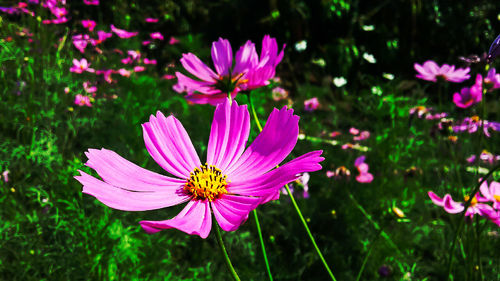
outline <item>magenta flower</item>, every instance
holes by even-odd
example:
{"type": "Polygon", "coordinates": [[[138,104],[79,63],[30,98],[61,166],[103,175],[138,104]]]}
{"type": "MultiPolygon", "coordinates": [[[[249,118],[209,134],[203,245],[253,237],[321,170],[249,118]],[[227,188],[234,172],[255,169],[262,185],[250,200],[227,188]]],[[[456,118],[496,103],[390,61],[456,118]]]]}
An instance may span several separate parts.
{"type": "Polygon", "coordinates": [[[96,92],[97,91],[97,87],[92,85],[91,84],[88,80],[87,82],[83,82],[83,85],[84,89],[86,92],[91,94],[96,92]]]}
{"type": "Polygon", "coordinates": [[[453,101],[456,105],[457,107],[462,108],[467,108],[475,104],[480,102],[482,99],[482,88],[478,87],[474,84],[471,88],[465,87],[461,89],[460,93],[456,92],[453,96],[453,101]]]}
{"type": "Polygon", "coordinates": [[[123,38],[130,38],[135,36],[139,33],[137,32],[129,32],[125,30],[116,28],[112,23],[110,26],[112,32],[116,34],[118,37],[123,38]]]}
{"type": "Polygon", "coordinates": [[[277,101],[288,98],[288,91],[280,87],[275,87],[274,89],[273,87],[272,94],[273,100],[277,101]]]}
{"type": "Polygon", "coordinates": [[[236,53],[234,67],[233,64],[233,53],[229,41],[221,38],[217,41],[213,42],[211,54],[215,69],[215,72],[206,65],[195,55],[191,53],[183,54],[183,58],[180,60],[184,68],[200,80],[192,79],[179,72],[175,72],[179,82],[174,86],[174,90],[181,92],[187,92],[186,99],[194,103],[203,104],[207,103],[215,105],[225,100],[229,92],[233,98],[239,91],[250,90],[269,84],[269,79],[274,78],[276,65],[283,59],[283,49],[278,55],[278,49],[276,40],[268,35],[266,35],[263,40],[260,60],[257,54],[255,46],[251,41],[247,41],[236,53]]]}
{"type": "Polygon", "coordinates": [[[82,20],[81,23],[83,27],[88,29],[91,33],[93,31],[96,26],[96,22],[92,20],[82,20]]]}
{"type": "Polygon", "coordinates": [[[495,131],[500,131],[500,123],[492,121],[482,120],[477,116],[473,116],[471,117],[467,117],[457,125],[452,126],[452,128],[455,133],[467,131],[468,133],[472,133],[476,132],[480,128],[482,128],[485,135],[485,136],[490,137],[489,129],[490,130],[491,129],[495,131]]]}
{"type": "Polygon", "coordinates": [[[159,32],[153,32],[155,33],[151,33],[150,36],[153,39],[164,40],[164,36],[159,32]]]}
{"type": "Polygon", "coordinates": [[[464,69],[460,68],[455,70],[455,66],[446,64],[440,67],[433,61],[429,60],[422,65],[415,63],[414,66],[415,70],[419,73],[416,77],[424,80],[436,82],[439,78],[451,82],[459,83],[464,81],[470,78],[469,72],[470,70],[468,67],[464,69]]]}
{"type": "Polygon", "coordinates": [[[88,44],[89,39],[90,39],[89,35],[85,34],[77,34],[72,37],[72,41],[74,46],[82,53],[86,52],[85,51],[85,49],[88,44]]]}
{"type": "Polygon", "coordinates": [[[369,168],[368,164],[364,162],[366,158],[363,154],[362,156],[360,156],[355,160],[354,165],[358,170],[359,174],[356,178],[357,181],[361,183],[369,183],[373,181],[373,176],[372,174],[368,172],[369,168]]]}
{"type": "Polygon", "coordinates": [[[85,58],[82,58],[79,62],[77,59],[73,59],[73,65],[70,69],[71,72],[78,73],[83,73],[84,71],[91,72],[95,72],[95,70],[91,68],[89,68],[90,65],[85,58]]]}
{"type": "Polygon", "coordinates": [[[87,5],[99,5],[99,0],[83,0],[84,4],[87,5]]]}
{"type": "Polygon", "coordinates": [[[92,105],[89,97],[88,96],[80,95],[82,94],[77,94],[75,97],[74,104],[78,105],[79,106],[85,106],[92,107],[92,105]]]}
{"type": "Polygon", "coordinates": [[[486,77],[484,79],[484,84],[486,84],[487,88],[492,89],[496,89],[500,88],[500,74],[496,73],[496,69],[495,68],[491,68],[488,72],[486,77]]]}
{"type": "Polygon", "coordinates": [[[174,177],[164,176],[139,167],[123,158],[114,152],[106,149],[90,149],[86,154],[89,159],[86,164],[97,172],[103,180],[95,178],[82,171],[75,177],[83,186],[83,192],[95,197],[104,204],[112,208],[128,211],[143,211],[163,208],[188,202],[180,213],[172,219],[160,221],[140,221],[141,226],[150,234],[166,229],[175,228],[186,233],[206,238],[210,233],[213,215],[222,229],[226,231],[235,231],[248,217],[249,212],[259,205],[279,196],[280,188],[298,178],[297,174],[321,169],[321,151],[308,152],[278,168],[274,168],[287,157],[296,144],[299,131],[298,124],[299,117],[293,114],[293,110],[285,108],[280,110],[274,109],[263,130],[249,147],[245,149],[250,130],[250,117],[246,105],[239,106],[235,101],[231,102],[227,99],[216,107],[207,149],[207,161],[202,164],[187,133],[181,123],[173,116],[165,117],[160,111],[143,125],[144,140],[148,151],[155,161],[174,177]]]}
{"type": "Polygon", "coordinates": [[[172,36],[171,38],[170,36],[169,43],[171,45],[172,45],[176,44],[180,42],[179,40],[172,36]]]}
{"type": "Polygon", "coordinates": [[[134,72],[140,72],[145,71],[145,67],[143,66],[136,66],[133,68],[134,72]]]}
{"type": "MultiPolygon", "coordinates": [[[[487,218],[493,220],[498,219],[498,215],[492,207],[486,204],[479,203],[477,194],[471,201],[471,204],[465,212],[465,216],[471,218],[476,214],[487,218]]],[[[443,207],[445,211],[449,213],[454,214],[462,212],[465,208],[463,203],[456,202],[452,199],[451,195],[447,194],[442,198],[441,198],[431,191],[429,191],[428,194],[434,204],[438,206],[443,207]]],[[[470,199],[469,196],[465,196],[464,200],[467,202],[470,199]]]]}
{"type": "Polygon", "coordinates": [[[319,107],[319,102],[317,98],[318,97],[314,97],[310,99],[304,101],[304,110],[311,112],[315,110],[319,107]]]}
{"type": "Polygon", "coordinates": [[[100,44],[109,38],[112,37],[112,32],[108,32],[110,33],[100,30],[98,32],[97,30],[98,39],[91,39],[90,41],[93,46],[100,44]]]}
{"type": "Polygon", "coordinates": [[[146,17],[145,22],[152,23],[157,23],[159,20],[156,18],[147,18],[146,17]]]}
{"type": "Polygon", "coordinates": [[[157,64],[157,60],[156,59],[152,59],[144,58],[143,61],[144,64],[148,64],[155,65],[157,64]]]}
{"type": "Polygon", "coordinates": [[[360,141],[368,139],[370,136],[370,132],[368,131],[363,131],[358,135],[360,136],[354,136],[353,139],[355,141],[360,141]]]}
{"type": "Polygon", "coordinates": [[[497,210],[498,212],[500,209],[500,183],[498,182],[492,181],[488,188],[488,183],[485,181],[481,184],[480,189],[482,196],[478,196],[478,198],[477,198],[479,202],[493,202],[493,208],[497,210]]]}
{"type": "Polygon", "coordinates": [[[4,182],[6,182],[6,184],[9,180],[9,175],[10,171],[8,170],[6,170],[2,172],[2,174],[4,182]]]}

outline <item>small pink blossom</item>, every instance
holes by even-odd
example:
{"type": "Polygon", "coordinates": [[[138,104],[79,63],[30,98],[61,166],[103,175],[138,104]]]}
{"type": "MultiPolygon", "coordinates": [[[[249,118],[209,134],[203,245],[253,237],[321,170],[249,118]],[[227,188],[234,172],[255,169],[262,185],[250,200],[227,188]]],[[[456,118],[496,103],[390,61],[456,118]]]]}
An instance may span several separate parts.
{"type": "Polygon", "coordinates": [[[164,40],[164,36],[159,32],[153,32],[155,33],[151,33],[150,36],[153,39],[164,40]]]}
{"type": "Polygon", "coordinates": [[[304,101],[304,109],[307,111],[311,112],[315,110],[319,107],[319,102],[317,98],[318,97],[314,97],[310,99],[304,101]]]}
{"type": "Polygon", "coordinates": [[[152,23],[157,23],[159,20],[156,18],[147,18],[146,17],[145,22],[152,23]]]}
{"type": "Polygon", "coordinates": [[[167,74],[166,74],[162,76],[162,79],[168,80],[175,79],[176,77],[175,75],[167,74]]]}
{"type": "Polygon", "coordinates": [[[143,61],[144,64],[156,65],[157,64],[157,60],[156,59],[152,59],[144,58],[143,61]]]}
{"type": "Polygon", "coordinates": [[[84,4],[87,5],[99,5],[99,0],[83,0],[84,4]]]}
{"type": "Polygon", "coordinates": [[[91,68],[89,68],[90,65],[85,58],[82,58],[79,62],[77,59],[73,59],[73,65],[70,69],[71,72],[78,73],[82,73],[85,71],[93,73],[95,70],[91,68]]]}
{"type": "Polygon", "coordinates": [[[9,180],[9,175],[10,171],[8,170],[6,170],[2,172],[2,174],[4,182],[6,182],[6,184],[9,180]]]}
{"type": "Polygon", "coordinates": [[[169,43],[171,45],[172,45],[176,44],[180,42],[179,40],[172,36],[171,38],[170,36],[169,43]]]}
{"type": "Polygon", "coordinates": [[[440,67],[434,61],[428,60],[422,66],[415,62],[414,66],[415,70],[419,73],[415,77],[425,80],[435,82],[440,78],[450,82],[460,83],[470,78],[469,72],[471,68],[459,68],[455,70],[455,66],[446,64],[440,67]]]}
{"type": "Polygon", "coordinates": [[[123,39],[128,38],[134,37],[134,36],[138,35],[138,32],[129,32],[125,30],[116,28],[112,23],[110,26],[112,32],[116,34],[119,37],[123,39]]]}
{"type": "Polygon", "coordinates": [[[496,69],[495,68],[491,68],[488,72],[486,77],[484,79],[484,84],[486,84],[486,88],[492,89],[496,89],[500,88],[500,74],[496,73],[496,69]]]}
{"type": "Polygon", "coordinates": [[[81,23],[83,27],[88,29],[91,33],[93,31],[96,26],[96,22],[92,20],[82,20],[81,23]]]}
{"type": "Polygon", "coordinates": [[[135,66],[134,68],[134,72],[140,72],[145,71],[145,67],[143,66],[135,66]]]}
{"type": "Polygon", "coordinates": [[[280,101],[278,100],[286,99],[288,96],[288,91],[280,87],[274,87],[272,91],[272,96],[275,101],[280,101]]]}
{"type": "Polygon", "coordinates": [[[95,93],[97,91],[97,87],[93,85],[88,81],[84,82],[83,81],[83,86],[84,90],[88,93],[95,93]]]}
{"type": "Polygon", "coordinates": [[[457,107],[462,108],[467,108],[475,104],[480,102],[482,99],[482,77],[479,73],[476,78],[476,84],[475,84],[469,88],[465,87],[461,89],[460,93],[456,92],[453,96],[453,101],[457,107]]]}
{"type": "MultiPolygon", "coordinates": [[[[480,203],[479,193],[472,198],[470,205],[465,212],[465,216],[472,219],[475,214],[485,217],[493,221],[498,220],[498,215],[496,211],[490,206],[486,204],[480,203]]],[[[455,214],[463,212],[465,208],[464,206],[465,204],[461,202],[455,202],[452,198],[450,194],[446,194],[443,198],[441,198],[431,191],[429,191],[428,195],[434,204],[438,206],[443,207],[446,212],[453,214],[455,214]]],[[[464,201],[469,201],[470,197],[465,195],[464,201]]]]}
{"type": "Polygon", "coordinates": [[[359,136],[357,136],[353,137],[353,140],[356,141],[360,141],[368,139],[370,136],[370,132],[368,131],[362,131],[359,136]]]}
{"type": "Polygon", "coordinates": [[[132,50],[128,50],[127,53],[133,60],[136,60],[140,58],[141,57],[141,53],[138,51],[132,50]]]}
{"type": "Polygon", "coordinates": [[[467,159],[466,157],[466,161],[469,163],[473,163],[475,160],[476,159],[476,155],[470,155],[467,159]]]}
{"type": "Polygon", "coordinates": [[[91,39],[90,41],[93,46],[100,44],[109,38],[112,37],[112,32],[108,32],[110,33],[100,30],[98,32],[97,30],[98,39],[91,39]]]}
{"type": "Polygon", "coordinates": [[[130,77],[131,73],[132,72],[123,68],[120,69],[116,72],[122,76],[126,77],[130,77]]]}
{"type": "Polygon", "coordinates": [[[98,75],[103,75],[105,81],[110,84],[114,82],[114,81],[111,76],[112,75],[114,71],[110,69],[106,69],[108,70],[97,70],[96,73],[98,75]]]}
{"type": "Polygon", "coordinates": [[[70,92],[70,88],[69,87],[65,87],[64,90],[65,94],[68,94],[70,92]]]}
{"type": "Polygon", "coordinates": [[[354,163],[355,166],[358,170],[359,174],[356,178],[357,181],[361,183],[369,183],[373,181],[373,176],[372,174],[368,172],[369,168],[368,164],[367,164],[363,161],[367,158],[363,155],[357,158],[354,163]]]}
{"type": "Polygon", "coordinates": [[[349,131],[349,133],[353,135],[357,135],[359,134],[359,130],[353,127],[351,127],[349,131]]]}
{"type": "Polygon", "coordinates": [[[480,191],[482,196],[478,196],[477,200],[479,201],[477,202],[492,202],[493,204],[492,206],[495,210],[500,211],[500,184],[499,182],[491,181],[489,187],[487,181],[485,181],[481,184],[480,189],[480,191]]]}
{"type": "Polygon", "coordinates": [[[340,131],[333,131],[335,132],[331,132],[329,136],[332,138],[334,138],[342,134],[340,131]]]}
{"type": "Polygon", "coordinates": [[[85,34],[77,34],[72,37],[72,40],[73,44],[77,50],[78,49],[83,54],[90,38],[89,35],[85,34]]]}
{"type": "Polygon", "coordinates": [[[147,45],[151,44],[151,41],[147,40],[146,40],[142,42],[142,45],[146,46],[147,45]]]}
{"type": "Polygon", "coordinates": [[[77,94],[75,97],[74,104],[78,105],[79,106],[85,106],[92,107],[92,105],[88,96],[80,95],[82,94],[77,94]]]}

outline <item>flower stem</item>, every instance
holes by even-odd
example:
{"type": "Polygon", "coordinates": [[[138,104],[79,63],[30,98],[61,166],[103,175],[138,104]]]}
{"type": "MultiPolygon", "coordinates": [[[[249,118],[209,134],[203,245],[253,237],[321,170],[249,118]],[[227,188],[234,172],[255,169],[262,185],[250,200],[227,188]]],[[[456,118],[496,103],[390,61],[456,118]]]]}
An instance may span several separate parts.
{"type": "Polygon", "coordinates": [[[254,217],[256,224],[257,230],[259,237],[260,242],[263,256],[266,268],[267,273],[270,281],[273,281],[273,278],[271,272],[270,267],[267,256],[266,250],[260,225],[258,215],[256,210],[253,210],[254,217]]]}
{"type": "MultiPolygon", "coordinates": [[[[289,188],[288,184],[286,184],[285,187],[295,209],[314,247],[319,257],[328,273],[332,280],[336,281],[336,280],[331,270],[323,256],[309,228],[307,223],[302,214],[299,207],[296,202],[289,188]]],[[[250,106],[255,123],[259,129],[260,133],[262,131],[262,127],[259,120],[255,110],[251,96],[251,92],[248,95],[249,106],[250,106]]]]}
{"type": "Polygon", "coordinates": [[[221,233],[218,225],[216,225],[215,228],[216,228],[216,232],[217,240],[222,252],[225,259],[226,265],[232,276],[235,281],[240,281],[240,279],[235,270],[231,262],[223,242],[221,233]]]}

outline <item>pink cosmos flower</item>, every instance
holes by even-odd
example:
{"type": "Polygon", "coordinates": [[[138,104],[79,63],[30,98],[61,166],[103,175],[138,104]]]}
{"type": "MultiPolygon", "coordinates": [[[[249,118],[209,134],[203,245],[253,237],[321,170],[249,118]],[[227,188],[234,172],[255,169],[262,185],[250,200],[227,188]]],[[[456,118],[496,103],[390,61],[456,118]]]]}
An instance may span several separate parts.
{"type": "Polygon", "coordinates": [[[9,175],[10,171],[8,170],[6,170],[2,172],[2,174],[4,182],[6,182],[6,184],[9,180],[9,175]]]}
{"type": "Polygon", "coordinates": [[[349,131],[349,133],[353,135],[357,135],[359,134],[359,130],[357,128],[351,127],[349,131]]]}
{"type": "Polygon", "coordinates": [[[156,59],[152,59],[144,58],[143,61],[144,64],[148,64],[155,65],[157,64],[157,60],[156,59]]]}
{"type": "Polygon", "coordinates": [[[116,72],[122,76],[126,77],[130,77],[131,73],[132,72],[123,68],[120,69],[116,72]]]}
{"type": "Polygon", "coordinates": [[[150,36],[153,39],[164,40],[164,39],[163,35],[159,32],[153,32],[155,33],[151,33],[150,36]]]}
{"type": "Polygon", "coordinates": [[[356,177],[356,180],[361,183],[369,183],[373,181],[373,176],[372,174],[368,172],[369,168],[368,164],[364,163],[366,157],[363,155],[357,158],[354,163],[355,166],[358,170],[360,174],[356,177]]]}
{"type": "Polygon", "coordinates": [[[175,72],[179,82],[174,86],[174,90],[181,92],[187,92],[186,99],[194,103],[203,104],[207,103],[215,105],[225,100],[229,92],[233,98],[240,91],[256,89],[265,85],[270,84],[268,80],[274,77],[277,64],[282,60],[284,54],[283,49],[278,55],[278,49],[276,40],[268,35],[265,35],[263,40],[260,60],[256,51],[255,46],[251,41],[247,41],[236,53],[235,62],[233,68],[233,53],[229,41],[221,38],[212,44],[212,58],[216,72],[215,72],[206,65],[195,55],[191,53],[183,54],[183,58],[180,61],[185,69],[200,80],[195,80],[190,78],[179,72],[175,72]]]}
{"type": "Polygon", "coordinates": [[[96,26],[96,22],[92,20],[82,20],[81,23],[83,27],[88,29],[91,33],[93,31],[96,26]]]}
{"type": "Polygon", "coordinates": [[[492,121],[482,120],[477,116],[473,116],[471,117],[467,117],[457,125],[452,126],[452,128],[455,133],[467,131],[467,132],[472,133],[476,132],[480,128],[482,128],[485,135],[485,136],[490,137],[489,129],[491,129],[495,131],[500,131],[500,123],[492,121]]]}
{"type": "Polygon", "coordinates": [[[488,72],[486,77],[484,79],[484,84],[486,84],[486,88],[492,89],[496,89],[500,88],[500,74],[496,73],[496,69],[495,68],[491,68],[488,72]]]}
{"type": "Polygon", "coordinates": [[[143,66],[135,66],[134,68],[134,72],[140,72],[145,71],[145,67],[143,66]]]}
{"type": "Polygon", "coordinates": [[[112,69],[108,69],[106,70],[97,70],[96,73],[98,75],[103,75],[105,81],[110,84],[114,82],[114,81],[111,76],[112,75],[114,71],[112,69]]]}
{"type": "MultiPolygon", "coordinates": [[[[428,194],[434,204],[444,208],[445,211],[452,214],[460,213],[465,210],[464,203],[460,202],[455,202],[452,198],[450,194],[446,194],[443,198],[441,198],[431,191],[429,191],[428,194]]],[[[477,193],[471,201],[471,204],[465,212],[465,216],[471,218],[476,214],[478,214],[492,220],[498,219],[498,215],[492,207],[486,204],[479,203],[478,199],[478,195],[477,193]]],[[[467,202],[470,198],[467,196],[463,199],[467,202]]]]}
{"type": "Polygon", "coordinates": [[[146,17],[145,22],[152,23],[157,23],[159,20],[156,18],[147,18],[146,17]]]}
{"type": "Polygon", "coordinates": [[[73,59],[73,65],[70,69],[71,72],[78,73],[82,73],[85,71],[93,73],[95,70],[91,68],[89,68],[90,65],[85,58],[82,58],[79,62],[77,59],[73,59]]]}
{"type": "Polygon", "coordinates": [[[128,49],[127,54],[134,60],[136,60],[140,58],[141,57],[141,53],[139,51],[129,50],[128,49]]]}
{"type": "Polygon", "coordinates": [[[97,87],[92,85],[91,84],[89,81],[85,81],[87,82],[83,82],[83,85],[84,89],[86,92],[91,94],[96,92],[97,91],[97,87]]]}
{"type": "Polygon", "coordinates": [[[176,44],[180,42],[179,40],[172,36],[171,38],[170,36],[169,43],[171,45],[172,45],[176,44]]]}
{"type": "Polygon", "coordinates": [[[142,45],[146,46],[147,45],[151,44],[151,41],[150,40],[146,40],[142,42],[142,45]]]}
{"type": "Polygon", "coordinates": [[[282,100],[287,98],[289,94],[288,95],[288,91],[280,87],[275,87],[274,89],[273,87],[272,94],[273,100],[277,101],[282,100]]]}
{"type": "Polygon", "coordinates": [[[98,32],[97,30],[98,39],[91,39],[90,41],[93,46],[100,44],[109,38],[112,37],[112,32],[108,32],[110,33],[100,30],[98,32]]]}
{"type": "Polygon", "coordinates": [[[82,53],[86,52],[85,51],[85,49],[88,44],[89,39],[90,39],[89,35],[85,34],[77,34],[72,37],[72,41],[74,46],[82,53]]]}
{"type": "Polygon", "coordinates": [[[415,70],[419,73],[416,77],[424,80],[436,82],[440,78],[450,82],[460,83],[470,78],[469,72],[470,68],[468,67],[464,69],[463,68],[459,68],[455,70],[455,66],[446,64],[441,67],[438,66],[434,61],[428,60],[422,66],[415,62],[414,66],[415,70]]]}
{"type": "Polygon", "coordinates": [[[304,101],[304,110],[311,112],[315,110],[319,107],[319,102],[317,98],[318,97],[314,97],[310,99],[304,101]]]}
{"type": "Polygon", "coordinates": [[[84,4],[87,5],[99,5],[99,0],[83,0],[84,4]]]}
{"type": "Polygon", "coordinates": [[[368,139],[370,136],[370,132],[368,131],[363,131],[358,135],[360,136],[354,136],[353,139],[355,141],[360,141],[368,139]]]}
{"type": "Polygon", "coordinates": [[[293,110],[285,108],[280,110],[274,109],[263,130],[246,150],[245,149],[250,130],[250,117],[246,105],[239,106],[236,101],[226,100],[216,107],[207,149],[207,161],[202,164],[186,131],[180,122],[173,116],[165,117],[160,111],[143,125],[144,140],[147,150],[156,162],[174,177],[161,175],[142,168],[123,158],[111,150],[103,149],[90,149],[86,154],[89,159],[86,164],[97,172],[102,180],[93,177],[82,171],[75,177],[83,186],[83,193],[93,196],[108,207],[128,211],[143,211],[163,208],[187,202],[183,210],[174,218],[161,221],[139,221],[145,232],[154,233],[166,229],[175,228],[186,233],[206,238],[212,229],[212,215],[224,231],[235,231],[248,217],[249,212],[259,205],[279,197],[280,188],[298,178],[297,174],[321,169],[321,151],[309,152],[277,168],[274,168],[287,157],[296,144],[299,131],[298,124],[299,117],[293,114],[293,110]]]}
{"type": "Polygon", "coordinates": [[[79,106],[85,106],[92,107],[92,105],[88,96],[80,95],[82,94],[77,94],[75,97],[74,104],[78,105],[79,106]]]}
{"type": "Polygon", "coordinates": [[[123,38],[130,38],[135,36],[139,33],[137,32],[129,32],[125,30],[116,28],[112,23],[110,26],[112,32],[116,34],[118,37],[123,38]]]}
{"type": "Polygon", "coordinates": [[[467,108],[475,104],[480,102],[482,99],[482,88],[476,87],[475,85],[469,88],[467,87],[462,88],[459,94],[457,91],[453,96],[453,101],[456,105],[457,107],[462,108],[467,108]]]}
{"type": "Polygon", "coordinates": [[[479,201],[477,202],[493,202],[493,203],[492,207],[498,211],[500,210],[500,184],[499,182],[491,181],[491,182],[488,188],[488,183],[485,181],[481,184],[480,189],[482,196],[478,196],[477,200],[479,201]]]}

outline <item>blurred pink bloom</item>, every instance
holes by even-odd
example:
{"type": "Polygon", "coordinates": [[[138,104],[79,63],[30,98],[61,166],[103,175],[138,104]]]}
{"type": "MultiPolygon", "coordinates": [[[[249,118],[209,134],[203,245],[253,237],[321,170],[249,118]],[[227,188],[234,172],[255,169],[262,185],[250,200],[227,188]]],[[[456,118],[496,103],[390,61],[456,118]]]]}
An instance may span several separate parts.
{"type": "Polygon", "coordinates": [[[112,32],[116,34],[118,37],[123,38],[130,38],[135,36],[139,33],[137,32],[129,32],[125,30],[116,28],[112,23],[110,26],[112,32]]]}
{"type": "Polygon", "coordinates": [[[456,92],[453,96],[453,101],[457,107],[462,108],[467,108],[475,104],[480,102],[482,99],[482,77],[479,73],[476,77],[476,83],[469,88],[465,87],[461,89],[460,93],[456,92]]]}
{"type": "Polygon", "coordinates": [[[151,41],[147,40],[145,41],[144,42],[143,40],[142,45],[147,45],[151,44],[151,41]]]}
{"type": "Polygon", "coordinates": [[[93,31],[96,26],[96,22],[92,20],[82,20],[81,23],[83,27],[88,29],[91,33],[93,31]]]}
{"type": "Polygon", "coordinates": [[[147,18],[146,17],[145,22],[152,23],[157,23],[159,20],[156,18],[147,18]]]}
{"type": "Polygon", "coordinates": [[[280,101],[278,100],[286,99],[288,96],[288,91],[280,87],[274,87],[272,91],[272,96],[275,101],[280,101]]]}
{"type": "Polygon", "coordinates": [[[185,69],[200,80],[194,80],[179,72],[176,72],[178,83],[174,86],[174,90],[178,91],[187,92],[186,99],[194,103],[203,104],[209,103],[215,105],[225,100],[229,92],[233,98],[239,91],[255,89],[268,84],[270,79],[275,76],[275,69],[277,65],[283,58],[283,49],[278,55],[278,49],[276,40],[268,35],[265,35],[263,40],[260,60],[257,54],[255,46],[251,41],[247,41],[239,50],[236,54],[234,66],[233,65],[233,53],[229,41],[221,38],[217,41],[213,42],[211,54],[216,73],[205,64],[195,55],[191,53],[183,54],[183,58],[180,61],[185,69]]]}
{"type": "Polygon", "coordinates": [[[310,99],[304,101],[304,110],[311,112],[315,110],[319,107],[319,102],[317,98],[318,97],[314,97],[310,99]]]}
{"type": "Polygon", "coordinates": [[[77,34],[72,37],[72,41],[74,46],[83,54],[90,38],[89,35],[85,34],[77,34]]]}
{"type": "Polygon", "coordinates": [[[446,118],[448,115],[448,113],[442,112],[444,113],[429,114],[428,113],[425,117],[426,120],[434,120],[446,118]]]}
{"type": "Polygon", "coordinates": [[[107,70],[97,70],[96,73],[98,75],[102,74],[104,78],[105,81],[110,84],[114,82],[114,81],[111,76],[113,72],[113,70],[109,69],[107,70]]]}
{"type": "Polygon", "coordinates": [[[175,75],[167,74],[166,74],[162,76],[162,79],[171,80],[171,79],[175,79],[176,77],[175,75]]]}
{"type": "Polygon", "coordinates": [[[469,163],[473,163],[475,161],[476,157],[476,155],[472,155],[467,158],[466,159],[467,162],[469,163]]]}
{"type": "Polygon", "coordinates": [[[143,61],[144,64],[147,64],[156,65],[157,63],[156,59],[152,59],[144,58],[143,61]]]}
{"type": "Polygon", "coordinates": [[[97,91],[97,87],[92,85],[91,84],[89,81],[85,81],[87,82],[83,82],[83,86],[84,90],[88,93],[95,93],[97,91]]]}
{"type": "Polygon", "coordinates": [[[422,66],[415,62],[414,66],[415,70],[419,73],[416,77],[424,80],[436,82],[440,78],[450,82],[460,83],[470,78],[469,72],[471,68],[460,68],[455,70],[455,66],[451,66],[445,63],[442,67],[439,67],[434,61],[428,60],[422,66]]]}
{"type": "Polygon", "coordinates": [[[333,131],[335,132],[331,132],[330,135],[331,138],[334,138],[342,134],[342,133],[338,131],[333,131]]]}
{"type": "Polygon", "coordinates": [[[133,60],[131,57],[127,57],[123,59],[121,59],[121,62],[124,64],[130,64],[134,61],[133,60]]]}
{"type": "Polygon", "coordinates": [[[455,133],[467,131],[468,133],[472,133],[476,132],[480,128],[482,128],[485,135],[485,136],[490,137],[489,129],[491,129],[495,131],[500,131],[500,123],[492,121],[482,120],[477,116],[473,116],[471,117],[467,117],[457,125],[454,125],[452,128],[455,133]]]}
{"type": "Polygon", "coordinates": [[[123,68],[120,69],[116,72],[122,76],[126,77],[130,77],[131,73],[132,72],[123,68]]]}
{"type": "Polygon", "coordinates": [[[10,171],[8,170],[6,170],[2,172],[2,174],[4,182],[8,182],[9,180],[9,175],[10,171]]]}
{"type": "Polygon", "coordinates": [[[151,33],[150,36],[153,39],[164,40],[164,39],[163,35],[159,32],[153,32],[155,33],[151,33]]]}
{"type": "MultiPolygon", "coordinates": [[[[462,202],[458,203],[453,200],[450,194],[446,194],[443,198],[438,197],[434,192],[430,191],[429,190],[428,195],[434,204],[438,206],[443,207],[446,212],[453,214],[455,214],[463,212],[465,208],[462,202]]],[[[465,216],[471,218],[476,214],[478,214],[492,220],[498,219],[498,215],[492,207],[486,204],[478,203],[478,194],[476,194],[472,200],[470,205],[465,213],[465,216]]],[[[466,202],[470,199],[467,195],[464,199],[466,202]]]]}
{"type": "Polygon", "coordinates": [[[70,92],[70,88],[69,87],[65,87],[64,90],[65,94],[68,94],[70,92]]]}
{"type": "Polygon", "coordinates": [[[99,0],[83,0],[84,4],[89,5],[99,5],[99,0]]]}
{"type": "Polygon", "coordinates": [[[484,85],[485,83],[487,88],[496,89],[500,88],[500,74],[496,73],[496,69],[495,68],[491,68],[488,72],[486,77],[484,79],[484,85]]]}
{"type": "Polygon", "coordinates": [[[127,54],[134,60],[136,60],[140,58],[141,56],[140,52],[139,51],[129,50],[128,49],[127,54]]]}
{"type": "Polygon", "coordinates": [[[90,195],[109,207],[126,211],[142,211],[158,209],[186,203],[184,209],[174,218],[161,221],[139,221],[145,232],[152,233],[174,228],[191,235],[198,235],[205,239],[211,231],[213,216],[223,231],[235,231],[248,217],[249,213],[259,205],[278,198],[281,187],[297,179],[300,173],[316,171],[322,168],[319,162],[324,160],[320,151],[309,152],[277,168],[274,168],[287,157],[295,146],[299,132],[298,123],[299,117],[285,107],[281,110],[274,109],[263,130],[245,151],[245,147],[250,131],[250,117],[246,105],[241,106],[234,101],[225,100],[215,110],[207,151],[207,161],[202,164],[186,131],[180,122],[173,116],[165,117],[160,111],[142,126],[146,149],[157,163],[174,177],[161,175],[137,166],[110,150],[104,149],[89,149],[86,155],[88,159],[86,165],[95,170],[102,180],[96,178],[82,171],[75,177],[83,186],[82,192],[90,195]]]}
{"type": "Polygon", "coordinates": [[[179,40],[172,36],[171,38],[170,36],[169,43],[171,45],[172,45],[176,44],[180,42],[179,40]]]}
{"type": "Polygon", "coordinates": [[[330,178],[335,176],[335,172],[333,171],[328,170],[326,171],[326,175],[329,179],[330,178]]]}
{"type": "Polygon", "coordinates": [[[58,24],[65,23],[69,20],[65,17],[63,17],[59,18],[50,20],[44,20],[43,19],[42,24],[58,24]]]}
{"type": "Polygon", "coordinates": [[[135,66],[134,68],[134,72],[140,72],[145,71],[145,67],[143,66],[135,66]]]}
{"type": "Polygon", "coordinates": [[[368,172],[369,168],[368,164],[364,163],[366,157],[363,155],[357,158],[354,163],[355,166],[358,170],[360,174],[356,177],[356,180],[361,183],[369,183],[373,181],[373,176],[372,174],[368,172]]]}
{"type": "Polygon", "coordinates": [[[500,210],[500,184],[499,182],[491,181],[489,187],[487,181],[485,181],[481,184],[480,189],[482,196],[478,196],[477,198],[478,202],[491,202],[493,203],[492,207],[498,211],[500,210]]]}
{"type": "Polygon", "coordinates": [[[58,19],[62,18],[66,16],[68,12],[67,12],[66,8],[62,7],[54,7],[50,8],[51,13],[58,19]]]}
{"type": "Polygon", "coordinates": [[[491,165],[493,165],[495,162],[500,160],[500,155],[495,155],[485,150],[483,150],[479,156],[479,157],[482,161],[491,165]]]}
{"type": "Polygon", "coordinates": [[[85,106],[92,107],[92,105],[88,96],[80,95],[82,94],[77,94],[75,97],[74,104],[78,105],[79,106],[85,106]]]}
{"type": "Polygon", "coordinates": [[[101,30],[100,30],[98,32],[97,30],[98,40],[92,39],[90,41],[93,46],[100,44],[109,38],[112,37],[112,33],[110,31],[109,33],[101,30]]]}
{"type": "Polygon", "coordinates": [[[370,136],[370,132],[368,131],[362,131],[359,136],[357,136],[353,137],[353,140],[356,141],[360,141],[368,139],[370,136]]]}
{"type": "Polygon", "coordinates": [[[351,127],[349,131],[350,134],[355,135],[359,134],[359,130],[353,127],[351,127]]]}
{"type": "Polygon", "coordinates": [[[82,58],[79,62],[77,59],[73,59],[73,65],[70,69],[71,72],[78,73],[82,73],[85,71],[93,73],[95,70],[91,68],[89,68],[90,65],[85,58],[82,58]]]}

